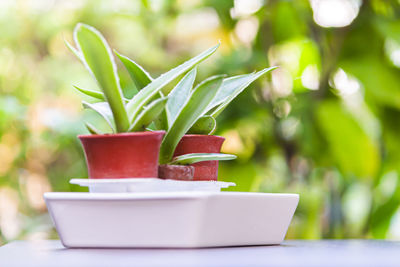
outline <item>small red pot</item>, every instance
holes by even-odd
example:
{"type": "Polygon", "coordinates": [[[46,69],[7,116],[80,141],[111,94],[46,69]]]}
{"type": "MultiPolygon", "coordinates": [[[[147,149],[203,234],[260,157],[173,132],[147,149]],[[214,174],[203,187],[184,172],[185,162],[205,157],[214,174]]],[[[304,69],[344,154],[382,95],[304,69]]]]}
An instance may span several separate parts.
{"type": "Polygon", "coordinates": [[[159,165],[158,172],[159,178],[165,179],[182,180],[193,180],[194,172],[194,168],[193,166],[183,165],[173,165],[166,164],[162,165],[159,165]]]}
{"type": "Polygon", "coordinates": [[[89,177],[94,179],[103,178],[144,178],[149,177],[151,178],[158,177],[158,166],[159,152],[162,139],[166,131],[149,131],[147,132],[140,132],[97,135],[82,135],[78,136],[83,146],[85,154],[89,177]]]}
{"type": "MultiPolygon", "coordinates": [[[[178,144],[175,151],[174,156],[192,153],[219,153],[225,138],[220,136],[208,135],[202,135],[190,134],[184,136],[178,144]]],[[[204,161],[196,163],[189,165],[194,167],[194,173],[193,180],[218,180],[218,161],[204,161]]]]}

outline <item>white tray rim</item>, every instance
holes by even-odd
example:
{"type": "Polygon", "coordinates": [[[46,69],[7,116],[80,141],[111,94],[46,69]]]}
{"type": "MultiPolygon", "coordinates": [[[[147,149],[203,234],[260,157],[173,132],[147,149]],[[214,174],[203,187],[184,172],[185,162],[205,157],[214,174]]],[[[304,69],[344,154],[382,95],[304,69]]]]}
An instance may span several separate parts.
{"type": "Polygon", "coordinates": [[[69,183],[78,185],[83,186],[88,186],[104,184],[145,184],[150,182],[163,183],[190,184],[212,184],[229,187],[230,186],[236,186],[236,184],[232,182],[216,181],[211,180],[209,181],[197,181],[175,180],[170,179],[150,178],[124,178],[102,179],[78,178],[71,178],[69,183]]]}
{"type": "Polygon", "coordinates": [[[276,198],[287,198],[287,197],[299,199],[299,194],[291,193],[272,193],[250,192],[214,192],[196,191],[191,192],[149,192],[127,193],[99,193],[77,192],[48,192],[44,193],[43,198],[51,200],[119,200],[128,200],[151,199],[193,199],[216,196],[227,195],[232,195],[243,196],[243,195],[255,197],[264,197],[268,196],[276,198]]]}

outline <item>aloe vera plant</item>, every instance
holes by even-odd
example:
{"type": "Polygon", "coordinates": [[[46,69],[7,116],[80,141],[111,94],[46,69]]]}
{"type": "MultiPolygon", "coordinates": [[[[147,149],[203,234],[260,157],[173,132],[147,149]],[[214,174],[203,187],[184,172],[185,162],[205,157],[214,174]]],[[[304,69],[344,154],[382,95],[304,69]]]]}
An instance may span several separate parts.
{"type": "MultiPolygon", "coordinates": [[[[212,134],[216,128],[216,117],[226,108],[229,103],[253,82],[264,74],[272,71],[275,67],[267,68],[258,72],[226,78],[222,75],[210,77],[194,87],[197,72],[196,66],[215,52],[219,46],[219,43],[189,60],[154,79],[144,68],[131,59],[119,53],[114,51],[128,72],[137,90],[131,99],[124,98],[120,87],[117,69],[113,54],[104,37],[93,27],[83,24],[78,24],[74,32],[74,38],[77,48],[66,42],[67,46],[86,67],[98,83],[100,91],[75,87],[79,91],[101,102],[93,103],[83,102],[83,107],[92,109],[101,115],[114,132],[144,131],[150,127],[156,130],[165,130],[166,134],[161,145],[160,156],[160,164],[189,164],[202,161],[217,160],[228,160],[235,159],[234,155],[215,153],[198,153],[188,154],[173,158],[174,150],[181,139],[186,133],[203,134],[212,134]],[[186,74],[171,91],[165,97],[162,90],[168,84],[186,72],[186,74]]],[[[89,132],[96,134],[100,133],[92,124],[86,123],[89,132]]]]}
{"type": "MultiPolygon", "coordinates": [[[[141,131],[146,130],[161,114],[165,113],[168,97],[163,96],[161,90],[168,84],[197,65],[215,52],[219,45],[210,48],[175,68],[154,79],[139,65],[129,58],[118,53],[116,54],[126,68],[138,90],[130,100],[124,97],[120,86],[118,73],[113,53],[102,34],[91,26],[79,23],[74,30],[74,39],[76,48],[66,42],[66,45],[85,66],[98,84],[100,91],[90,89],[86,89],[75,86],[75,88],[84,94],[94,98],[101,102],[93,103],[83,102],[83,106],[93,110],[100,114],[109,125],[112,131],[118,133],[122,132],[141,131]]],[[[101,132],[94,126],[88,123],[86,125],[91,133],[98,134],[101,132]]]]}
{"type": "Polygon", "coordinates": [[[216,117],[226,108],[228,104],[244,90],[254,81],[260,77],[276,68],[277,67],[270,67],[258,72],[226,78],[219,76],[212,77],[202,82],[192,90],[193,83],[196,73],[195,69],[188,73],[171,92],[165,108],[167,113],[168,127],[163,130],[167,131],[161,146],[160,155],[160,164],[190,164],[196,162],[214,160],[230,160],[236,157],[228,154],[212,153],[207,154],[201,153],[195,153],[173,158],[173,154],[177,145],[180,140],[186,133],[201,134],[212,134],[216,128],[216,117]]]}

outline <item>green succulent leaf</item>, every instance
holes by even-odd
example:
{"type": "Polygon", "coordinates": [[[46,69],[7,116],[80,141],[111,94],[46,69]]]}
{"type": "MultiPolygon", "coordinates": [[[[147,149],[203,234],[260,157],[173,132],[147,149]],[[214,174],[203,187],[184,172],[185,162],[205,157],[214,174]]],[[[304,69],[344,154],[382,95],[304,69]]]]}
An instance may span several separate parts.
{"type": "Polygon", "coordinates": [[[156,126],[154,120],[153,122],[149,124],[146,128],[146,130],[150,131],[154,131],[159,130],[156,126]]]}
{"type": "Polygon", "coordinates": [[[216,121],[212,116],[208,115],[203,115],[205,116],[200,117],[190,129],[189,128],[188,134],[207,134],[205,135],[211,134],[215,131],[216,127],[216,121]]]}
{"type": "Polygon", "coordinates": [[[75,29],[74,36],[75,41],[84,58],[84,64],[97,81],[112,111],[117,131],[120,132],[126,132],[129,128],[130,124],[123,100],[123,97],[119,82],[119,78],[117,74],[117,70],[111,50],[103,36],[94,27],[79,23],[75,29]]]}
{"type": "Polygon", "coordinates": [[[90,90],[81,88],[77,86],[73,85],[73,87],[82,93],[86,95],[97,99],[103,101],[105,101],[105,98],[103,93],[98,91],[90,90]]]}
{"type": "Polygon", "coordinates": [[[113,123],[112,124],[113,119],[113,115],[110,108],[109,104],[107,102],[89,103],[85,101],[82,101],[82,104],[84,108],[88,108],[93,110],[95,111],[104,118],[104,119],[111,128],[114,133],[115,131],[115,129],[113,123]]]}
{"type": "Polygon", "coordinates": [[[130,100],[126,107],[131,121],[135,120],[136,115],[139,113],[143,106],[147,104],[161,89],[175,79],[180,75],[186,72],[191,69],[196,65],[207,58],[214,53],[220,44],[218,44],[210,48],[193,58],[187,61],[175,68],[160,76],[154,80],[144,88],[130,100]]]}
{"type": "MultiPolygon", "coordinates": [[[[163,130],[167,131],[168,129],[168,121],[166,107],[165,107],[161,113],[159,115],[154,121],[153,123],[155,127],[156,130],[163,130]]],[[[160,91],[154,98],[153,96],[153,101],[157,99],[165,97],[162,91],[160,91]]],[[[169,99],[169,96],[168,97],[169,99]]],[[[167,102],[168,104],[168,101],[167,102]]]]}
{"type": "Polygon", "coordinates": [[[88,133],[95,134],[104,134],[101,131],[96,128],[91,124],[87,122],[85,122],[85,125],[87,129],[90,132],[88,133]]]}
{"type": "Polygon", "coordinates": [[[247,84],[250,79],[254,76],[254,73],[248,73],[250,74],[246,74],[230,77],[224,79],[220,89],[219,90],[216,95],[212,102],[210,104],[208,108],[209,109],[215,108],[219,105],[223,103],[234,91],[241,87],[242,87],[247,84]]]}
{"type": "Polygon", "coordinates": [[[67,41],[64,38],[64,42],[67,47],[80,61],[84,62],[84,59],[82,53],[74,47],[67,41]]]}
{"type": "Polygon", "coordinates": [[[160,114],[164,109],[166,105],[168,98],[169,97],[164,97],[155,100],[148,105],[149,106],[144,107],[142,112],[139,115],[129,130],[131,131],[135,131],[146,130],[146,129],[160,114]]]}
{"type": "Polygon", "coordinates": [[[215,118],[225,109],[230,102],[234,99],[253,82],[263,75],[277,68],[278,67],[271,67],[262,70],[258,72],[249,74],[241,75],[224,79],[221,87],[216,96],[211,103],[207,109],[213,111],[208,115],[212,115],[215,118]]]}
{"type": "Polygon", "coordinates": [[[131,59],[121,54],[114,50],[115,53],[119,58],[127,70],[137,89],[140,90],[149,84],[153,79],[148,72],[145,71],[141,66],[131,59]]]}
{"type": "MultiPolygon", "coordinates": [[[[103,93],[99,91],[92,90],[81,88],[77,86],[73,85],[75,89],[76,89],[82,93],[86,95],[97,99],[98,100],[105,101],[105,98],[103,93]]],[[[126,103],[130,100],[124,97],[123,99],[125,103],[126,103]]]]}
{"type": "Polygon", "coordinates": [[[178,165],[187,165],[199,162],[206,161],[212,161],[216,160],[220,161],[225,160],[232,160],[237,158],[236,156],[231,154],[215,153],[193,153],[189,154],[186,154],[175,157],[173,159],[169,164],[178,165]]]}
{"type": "Polygon", "coordinates": [[[178,143],[183,136],[193,125],[197,121],[199,117],[203,116],[207,106],[214,97],[222,83],[223,76],[214,76],[200,83],[192,92],[189,99],[166,134],[163,140],[160,151],[160,164],[166,164],[171,160],[175,149],[178,143]]]}
{"type": "Polygon", "coordinates": [[[167,105],[166,111],[168,122],[168,126],[172,125],[180,111],[183,107],[187,101],[194,83],[196,76],[197,70],[194,68],[186,74],[178,84],[172,90],[169,95],[169,99],[167,105]]]}
{"type": "Polygon", "coordinates": [[[159,130],[163,130],[167,131],[168,129],[168,120],[167,116],[166,109],[165,107],[164,109],[160,114],[154,121],[154,125],[155,129],[159,130]]]}

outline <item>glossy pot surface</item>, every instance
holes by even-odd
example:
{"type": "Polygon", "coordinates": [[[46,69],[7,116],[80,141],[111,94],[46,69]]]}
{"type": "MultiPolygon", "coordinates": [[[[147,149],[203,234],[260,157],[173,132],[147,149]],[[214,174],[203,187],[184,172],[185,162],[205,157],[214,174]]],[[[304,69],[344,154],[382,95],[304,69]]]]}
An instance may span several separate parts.
{"type": "Polygon", "coordinates": [[[147,132],[140,132],[97,135],[82,135],[78,136],[83,146],[87,163],[89,178],[143,178],[147,177],[152,178],[158,177],[158,166],[159,152],[162,139],[165,133],[164,131],[149,131],[147,132]]]}
{"type": "MultiPolygon", "coordinates": [[[[175,151],[174,156],[192,153],[220,153],[222,145],[226,138],[220,136],[208,135],[202,135],[190,134],[184,136],[179,143],[175,151]]],[[[194,167],[194,173],[193,180],[218,180],[218,161],[205,161],[196,163],[189,165],[194,167]]]]}

